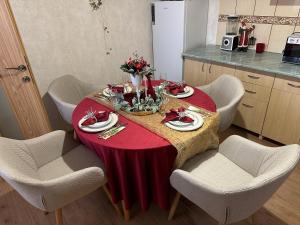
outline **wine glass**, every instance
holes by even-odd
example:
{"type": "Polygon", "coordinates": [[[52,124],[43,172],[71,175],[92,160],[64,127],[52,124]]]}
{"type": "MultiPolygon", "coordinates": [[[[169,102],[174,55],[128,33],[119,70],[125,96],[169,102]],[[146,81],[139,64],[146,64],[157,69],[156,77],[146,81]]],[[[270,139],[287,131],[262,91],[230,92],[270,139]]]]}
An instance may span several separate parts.
{"type": "Polygon", "coordinates": [[[160,80],[162,81],[166,81],[167,79],[167,74],[163,73],[161,73],[159,77],[160,80]]]}
{"type": "Polygon", "coordinates": [[[129,85],[130,79],[129,77],[126,73],[122,78],[122,82],[124,87],[124,91],[125,93],[129,93],[130,91],[130,83],[129,85]]]}
{"type": "Polygon", "coordinates": [[[164,93],[162,96],[162,102],[161,107],[159,111],[160,114],[164,116],[166,113],[166,107],[169,101],[169,99],[164,93]]]}

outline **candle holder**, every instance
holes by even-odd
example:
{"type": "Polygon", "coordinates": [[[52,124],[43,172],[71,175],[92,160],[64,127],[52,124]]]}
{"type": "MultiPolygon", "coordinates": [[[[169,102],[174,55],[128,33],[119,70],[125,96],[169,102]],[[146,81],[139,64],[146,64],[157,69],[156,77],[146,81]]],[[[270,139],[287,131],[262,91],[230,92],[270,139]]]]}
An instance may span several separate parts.
{"type": "Polygon", "coordinates": [[[162,106],[168,102],[164,100],[166,97],[164,93],[165,83],[163,83],[154,88],[155,95],[155,99],[150,95],[146,95],[146,88],[142,90],[138,90],[138,92],[127,93],[119,96],[116,96],[117,100],[113,101],[114,107],[115,109],[124,111],[131,114],[139,116],[149,115],[154,113],[159,112],[162,106]]]}

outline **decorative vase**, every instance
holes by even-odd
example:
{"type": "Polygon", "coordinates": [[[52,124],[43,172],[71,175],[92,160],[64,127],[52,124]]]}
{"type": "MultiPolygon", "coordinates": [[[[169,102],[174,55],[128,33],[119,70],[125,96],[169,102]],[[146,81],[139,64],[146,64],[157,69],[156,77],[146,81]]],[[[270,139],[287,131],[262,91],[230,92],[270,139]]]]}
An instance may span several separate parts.
{"type": "Polygon", "coordinates": [[[137,74],[131,74],[131,79],[132,83],[136,90],[137,100],[138,101],[138,105],[140,105],[141,101],[141,95],[140,88],[143,78],[144,77],[137,74]]]}
{"type": "Polygon", "coordinates": [[[132,74],[130,75],[133,86],[136,86],[134,87],[139,88],[141,85],[143,77],[137,74],[134,75],[132,74]]]}

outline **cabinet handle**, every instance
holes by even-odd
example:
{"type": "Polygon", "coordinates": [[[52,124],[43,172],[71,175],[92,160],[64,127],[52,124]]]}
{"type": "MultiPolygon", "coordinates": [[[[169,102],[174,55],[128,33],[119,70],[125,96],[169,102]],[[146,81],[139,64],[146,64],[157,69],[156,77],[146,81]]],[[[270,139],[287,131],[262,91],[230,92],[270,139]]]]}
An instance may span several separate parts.
{"type": "Polygon", "coordinates": [[[258,92],[247,90],[244,91],[251,94],[256,94],[258,92]]]}
{"type": "Polygon", "coordinates": [[[250,75],[248,75],[249,78],[254,79],[259,79],[261,78],[256,76],[250,75]]]}
{"type": "Polygon", "coordinates": [[[242,104],[242,105],[248,108],[254,108],[254,106],[243,103],[242,104]]]}
{"type": "Polygon", "coordinates": [[[300,88],[300,86],[299,85],[291,84],[293,83],[288,83],[288,85],[294,88],[300,88]]]}
{"type": "Polygon", "coordinates": [[[203,62],[202,68],[202,72],[204,72],[204,64],[203,62]]]}
{"type": "Polygon", "coordinates": [[[211,73],[211,71],[212,63],[209,68],[209,73],[211,73]]]}

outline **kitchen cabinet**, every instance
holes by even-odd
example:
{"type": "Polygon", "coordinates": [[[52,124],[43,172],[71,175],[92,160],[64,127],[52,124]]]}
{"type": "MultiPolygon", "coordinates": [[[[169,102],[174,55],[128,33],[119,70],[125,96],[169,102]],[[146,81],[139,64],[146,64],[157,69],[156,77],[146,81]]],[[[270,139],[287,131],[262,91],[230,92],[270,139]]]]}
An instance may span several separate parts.
{"type": "Polygon", "coordinates": [[[249,98],[251,98],[259,101],[268,102],[270,97],[271,91],[271,87],[266,87],[249,83],[245,82],[242,82],[245,89],[245,93],[244,97],[249,98]]]}
{"type": "Polygon", "coordinates": [[[276,78],[272,91],[267,113],[262,134],[266,137],[280,142],[286,144],[299,143],[300,131],[300,82],[291,81],[284,79],[276,78]]]}
{"type": "Polygon", "coordinates": [[[225,74],[234,75],[235,73],[235,69],[234,67],[226,66],[219,64],[215,64],[203,61],[192,60],[190,59],[185,59],[184,62],[184,81],[188,84],[194,86],[201,86],[210,83],[219,77],[220,75],[225,74]]]}
{"type": "Polygon", "coordinates": [[[259,134],[261,134],[263,128],[265,116],[267,111],[268,104],[270,97],[271,91],[274,81],[274,75],[264,74],[259,73],[251,71],[245,70],[236,69],[235,76],[241,80],[244,86],[245,90],[245,94],[238,107],[236,116],[233,123],[238,126],[259,134]]]}
{"type": "Polygon", "coordinates": [[[258,101],[255,99],[247,97],[243,97],[238,107],[234,122],[234,124],[238,126],[254,132],[260,134],[262,130],[265,116],[268,104],[268,103],[260,101],[258,101]]]}
{"type": "Polygon", "coordinates": [[[202,61],[191,59],[185,59],[184,72],[184,78],[188,85],[199,86],[210,83],[223,74],[228,74],[233,75],[241,80],[245,89],[245,94],[238,107],[236,116],[234,120],[233,124],[263,136],[285,144],[300,143],[300,81],[296,79],[291,80],[288,76],[279,77],[273,74],[255,71],[238,67],[236,68],[229,65],[221,64],[208,61],[202,61]]]}
{"type": "Polygon", "coordinates": [[[259,85],[266,87],[272,87],[274,82],[274,75],[264,74],[259,73],[246,70],[242,70],[238,69],[236,71],[236,76],[241,80],[248,83],[259,85]]]}
{"type": "Polygon", "coordinates": [[[223,74],[233,75],[234,77],[235,73],[235,68],[233,67],[223,65],[219,64],[211,64],[208,66],[207,73],[207,83],[210,83],[217,79],[217,78],[223,74]]]}
{"type": "Polygon", "coordinates": [[[200,61],[185,59],[184,62],[184,80],[188,85],[195,86],[201,86],[206,84],[206,80],[207,68],[210,65],[202,61],[200,61]]]}

